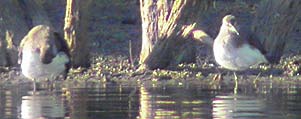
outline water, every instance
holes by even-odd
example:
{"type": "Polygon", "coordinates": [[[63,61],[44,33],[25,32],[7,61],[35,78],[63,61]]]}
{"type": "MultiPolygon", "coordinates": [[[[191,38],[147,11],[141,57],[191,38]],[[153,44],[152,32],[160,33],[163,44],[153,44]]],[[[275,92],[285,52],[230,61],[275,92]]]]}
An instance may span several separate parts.
{"type": "Polygon", "coordinates": [[[38,91],[33,94],[31,84],[27,83],[9,86],[0,86],[0,119],[15,119],[19,118],[26,119],[128,119],[192,119],[259,119],[301,119],[301,89],[300,84],[294,83],[288,83],[284,84],[267,82],[260,85],[240,85],[237,94],[233,94],[233,85],[211,85],[199,82],[188,82],[173,81],[172,83],[168,82],[157,83],[151,82],[125,83],[98,83],[94,82],[82,83],[74,83],[66,84],[56,83],[51,90],[48,84],[38,84],[38,91]]]}

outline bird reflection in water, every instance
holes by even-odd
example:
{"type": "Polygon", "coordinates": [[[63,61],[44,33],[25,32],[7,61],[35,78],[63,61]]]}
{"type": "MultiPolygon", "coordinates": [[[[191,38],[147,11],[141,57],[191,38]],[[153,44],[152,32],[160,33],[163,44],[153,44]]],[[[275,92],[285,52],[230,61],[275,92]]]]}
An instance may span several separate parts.
{"type": "Polygon", "coordinates": [[[21,112],[21,118],[24,119],[40,119],[57,118],[61,118],[65,117],[65,113],[66,113],[63,103],[63,101],[60,96],[53,94],[49,94],[49,92],[46,92],[40,91],[36,93],[34,94],[36,95],[30,95],[24,96],[22,97],[21,112]]]}
{"type": "Polygon", "coordinates": [[[212,114],[214,119],[227,119],[246,118],[252,118],[250,117],[259,118],[265,118],[266,116],[264,112],[265,108],[265,104],[266,104],[263,100],[257,99],[247,96],[231,95],[227,95],[229,96],[216,96],[213,100],[212,105],[213,109],[212,110],[212,114]]]}

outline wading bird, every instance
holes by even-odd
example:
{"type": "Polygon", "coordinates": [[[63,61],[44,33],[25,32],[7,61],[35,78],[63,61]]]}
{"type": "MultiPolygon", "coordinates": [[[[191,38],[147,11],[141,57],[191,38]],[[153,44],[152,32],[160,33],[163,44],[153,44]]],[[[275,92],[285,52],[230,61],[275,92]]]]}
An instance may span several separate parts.
{"type": "Polygon", "coordinates": [[[27,35],[23,38],[20,44],[19,55],[19,59],[18,61],[21,66],[22,74],[26,77],[33,80],[33,86],[35,92],[36,88],[35,80],[44,79],[53,80],[61,77],[65,78],[67,74],[69,67],[69,61],[70,63],[68,48],[66,43],[64,39],[60,37],[58,33],[53,31],[49,26],[43,25],[38,25],[31,29],[27,35]]]}
{"type": "Polygon", "coordinates": [[[234,71],[235,81],[236,87],[237,85],[237,77],[235,73],[235,71],[240,71],[248,69],[250,66],[255,65],[262,63],[268,63],[268,61],[265,56],[266,53],[262,45],[253,33],[242,27],[238,26],[235,16],[231,15],[227,15],[223,18],[222,22],[222,26],[221,24],[220,30],[215,40],[213,45],[213,49],[214,55],[216,62],[224,68],[234,71]]]}

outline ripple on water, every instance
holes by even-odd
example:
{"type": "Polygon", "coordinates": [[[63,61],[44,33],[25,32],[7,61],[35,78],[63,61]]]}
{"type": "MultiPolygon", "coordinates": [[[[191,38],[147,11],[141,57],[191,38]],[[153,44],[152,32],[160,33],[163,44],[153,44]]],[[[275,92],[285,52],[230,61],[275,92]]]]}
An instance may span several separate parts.
{"type": "Polygon", "coordinates": [[[85,84],[64,86],[59,85],[51,91],[46,85],[39,84],[38,91],[32,95],[31,83],[22,85],[5,87],[0,87],[0,117],[5,118],[16,118],[31,119],[36,118],[43,119],[60,118],[83,119],[97,119],[102,118],[106,119],[111,118],[118,119],[135,118],[146,119],[155,118],[159,119],[168,118],[204,118],[227,119],[271,119],[294,118],[300,118],[301,106],[300,85],[296,84],[285,85],[283,84],[269,84],[260,85],[255,87],[251,86],[240,86],[238,93],[234,95],[231,87],[220,86],[216,87],[205,84],[183,83],[183,85],[176,85],[164,84],[155,86],[152,84],[127,85],[116,83],[111,83],[103,84],[94,82],[85,84]]]}

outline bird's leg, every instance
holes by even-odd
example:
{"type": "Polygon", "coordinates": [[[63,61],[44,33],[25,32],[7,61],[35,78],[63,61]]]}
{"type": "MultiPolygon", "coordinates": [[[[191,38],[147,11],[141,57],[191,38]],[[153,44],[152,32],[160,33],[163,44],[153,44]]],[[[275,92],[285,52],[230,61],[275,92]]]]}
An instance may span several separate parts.
{"type": "Polygon", "coordinates": [[[51,90],[51,86],[52,88],[51,83],[49,79],[50,78],[46,78],[47,85],[46,89],[49,90],[51,90]]]}
{"type": "Polygon", "coordinates": [[[36,91],[36,81],[37,80],[33,79],[33,95],[36,91]]]}
{"type": "Polygon", "coordinates": [[[238,84],[238,78],[236,74],[236,72],[233,73],[234,75],[235,84],[234,89],[234,94],[237,94],[238,84]]]}
{"type": "Polygon", "coordinates": [[[254,87],[256,88],[257,87],[257,83],[258,79],[261,74],[261,72],[260,72],[253,81],[254,87]]]}
{"type": "Polygon", "coordinates": [[[47,88],[49,91],[53,91],[54,87],[53,84],[53,80],[51,80],[52,78],[51,76],[51,79],[47,78],[47,88]]]}
{"type": "Polygon", "coordinates": [[[238,78],[236,74],[236,72],[233,73],[234,75],[235,82],[237,82],[238,78]]]}
{"type": "Polygon", "coordinates": [[[261,74],[261,72],[259,72],[255,79],[255,80],[259,80],[258,79],[261,74]]]}

